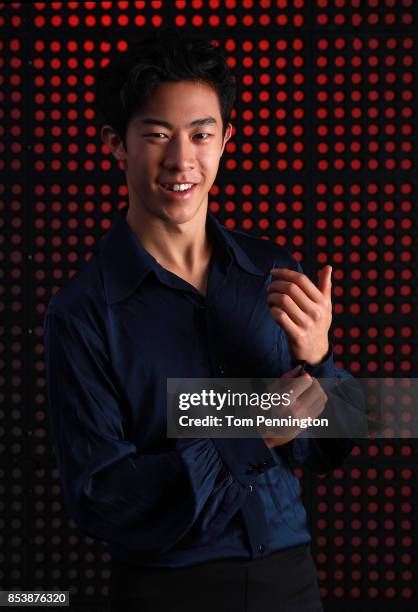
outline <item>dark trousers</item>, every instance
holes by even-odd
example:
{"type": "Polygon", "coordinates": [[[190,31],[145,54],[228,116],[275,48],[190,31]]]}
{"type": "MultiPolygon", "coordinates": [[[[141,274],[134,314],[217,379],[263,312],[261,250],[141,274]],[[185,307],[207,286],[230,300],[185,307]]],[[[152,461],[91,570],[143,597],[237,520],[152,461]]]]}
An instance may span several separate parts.
{"type": "Polygon", "coordinates": [[[143,568],[112,562],[112,572],[110,586],[111,612],[323,612],[319,591],[316,570],[310,551],[310,545],[306,544],[272,554],[265,558],[254,560],[241,560],[213,561],[185,568],[143,568]]]}

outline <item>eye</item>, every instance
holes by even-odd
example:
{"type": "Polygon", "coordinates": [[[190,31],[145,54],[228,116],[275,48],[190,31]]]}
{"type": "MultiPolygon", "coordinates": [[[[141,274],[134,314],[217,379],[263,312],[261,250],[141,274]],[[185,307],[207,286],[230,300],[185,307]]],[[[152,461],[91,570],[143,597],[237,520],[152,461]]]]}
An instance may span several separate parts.
{"type": "MultiPolygon", "coordinates": [[[[197,134],[194,135],[197,136],[206,136],[206,138],[199,138],[199,140],[209,140],[209,137],[214,135],[213,134],[209,134],[209,132],[200,132],[197,134]]],[[[160,136],[164,136],[166,135],[162,132],[155,132],[151,134],[145,134],[146,137],[149,136],[153,138],[156,137],[160,136]]],[[[158,140],[162,140],[161,138],[157,138],[158,140]]]]}
{"type": "Polygon", "coordinates": [[[199,133],[195,135],[198,136],[204,136],[204,138],[198,138],[201,140],[208,140],[211,135],[212,137],[212,134],[210,133],[199,133]]]}
{"type": "Polygon", "coordinates": [[[149,134],[146,134],[143,136],[148,137],[156,137],[160,139],[162,139],[158,137],[163,136],[164,138],[165,134],[163,133],[153,133],[149,134]]]}

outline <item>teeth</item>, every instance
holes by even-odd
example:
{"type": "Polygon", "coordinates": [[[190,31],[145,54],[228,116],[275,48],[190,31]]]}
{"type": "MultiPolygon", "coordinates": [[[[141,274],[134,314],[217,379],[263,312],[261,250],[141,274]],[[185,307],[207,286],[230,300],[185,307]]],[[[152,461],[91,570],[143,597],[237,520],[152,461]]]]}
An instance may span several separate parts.
{"type": "Polygon", "coordinates": [[[177,191],[183,191],[189,189],[194,185],[192,184],[177,184],[171,185],[167,184],[163,184],[163,187],[170,190],[177,191]]]}

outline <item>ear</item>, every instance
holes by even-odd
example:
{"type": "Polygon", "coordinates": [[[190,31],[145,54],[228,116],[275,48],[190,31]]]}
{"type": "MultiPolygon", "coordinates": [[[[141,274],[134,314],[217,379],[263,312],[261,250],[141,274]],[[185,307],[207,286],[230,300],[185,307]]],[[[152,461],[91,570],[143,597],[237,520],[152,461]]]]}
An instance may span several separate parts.
{"type": "Polygon", "coordinates": [[[221,151],[221,155],[222,155],[227,141],[231,138],[232,134],[232,130],[233,128],[231,123],[228,123],[227,126],[225,133],[224,140],[223,138],[223,143],[221,151]]]}
{"type": "Polygon", "coordinates": [[[109,125],[103,125],[100,131],[102,142],[108,146],[110,150],[114,157],[118,160],[125,160],[127,155],[121,138],[117,132],[109,125]]]}

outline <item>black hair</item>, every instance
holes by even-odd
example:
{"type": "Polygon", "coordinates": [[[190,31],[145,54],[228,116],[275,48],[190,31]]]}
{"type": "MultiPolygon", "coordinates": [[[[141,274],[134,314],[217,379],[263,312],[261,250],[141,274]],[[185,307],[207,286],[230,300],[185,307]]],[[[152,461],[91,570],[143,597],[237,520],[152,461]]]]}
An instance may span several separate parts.
{"type": "Polygon", "coordinates": [[[141,39],[131,39],[128,45],[128,50],[114,57],[105,67],[100,69],[96,76],[95,102],[101,124],[109,124],[119,134],[126,149],[126,131],[131,117],[145,105],[158,85],[163,82],[189,81],[204,82],[213,87],[218,96],[223,124],[223,137],[232,111],[235,98],[235,79],[230,70],[220,46],[216,46],[209,40],[194,34],[185,34],[177,28],[167,27],[141,39]]]}

